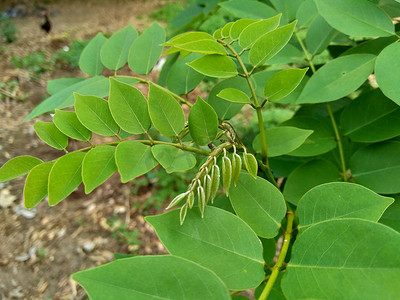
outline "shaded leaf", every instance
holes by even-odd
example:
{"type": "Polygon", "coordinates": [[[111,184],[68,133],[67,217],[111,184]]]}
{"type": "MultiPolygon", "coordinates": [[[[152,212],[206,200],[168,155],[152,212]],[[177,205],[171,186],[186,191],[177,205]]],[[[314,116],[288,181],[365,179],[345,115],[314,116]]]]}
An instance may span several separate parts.
{"type": "Polygon", "coordinates": [[[189,170],[193,168],[196,163],[196,159],[193,154],[184,151],[178,148],[168,145],[156,145],[151,148],[152,152],[157,161],[161,164],[168,173],[179,172],[189,170]]]}
{"type": "Polygon", "coordinates": [[[261,18],[268,18],[276,15],[278,13],[274,9],[267,5],[263,3],[257,1],[239,0],[231,0],[224,2],[220,2],[219,5],[231,13],[235,16],[239,18],[250,18],[254,19],[261,18]]]}
{"type": "Polygon", "coordinates": [[[64,89],[80,82],[84,80],[84,78],[75,78],[73,77],[69,78],[61,78],[47,81],[47,92],[51,95],[55,94],[60,91],[64,89]]]}
{"type": "Polygon", "coordinates": [[[380,219],[379,222],[388,226],[396,230],[396,231],[400,232],[400,197],[397,195],[398,196],[394,196],[395,200],[384,213],[380,219]]]}
{"type": "Polygon", "coordinates": [[[281,222],[286,213],[286,205],[282,194],[273,184],[260,177],[255,178],[248,173],[242,172],[237,185],[231,187],[229,197],[232,205],[237,215],[253,229],[257,235],[266,238],[272,238],[276,236],[281,226],[281,222]]]}
{"type": "Polygon", "coordinates": [[[307,31],[305,42],[307,46],[307,50],[309,51],[312,56],[320,53],[325,50],[330,43],[339,32],[334,29],[326,22],[324,18],[318,15],[311,23],[307,31]]]}
{"type": "Polygon", "coordinates": [[[212,107],[207,103],[199,97],[198,97],[196,102],[191,109],[189,115],[189,128],[190,134],[193,139],[197,144],[202,145],[206,145],[214,140],[217,134],[218,130],[218,118],[216,113],[212,107]]]}

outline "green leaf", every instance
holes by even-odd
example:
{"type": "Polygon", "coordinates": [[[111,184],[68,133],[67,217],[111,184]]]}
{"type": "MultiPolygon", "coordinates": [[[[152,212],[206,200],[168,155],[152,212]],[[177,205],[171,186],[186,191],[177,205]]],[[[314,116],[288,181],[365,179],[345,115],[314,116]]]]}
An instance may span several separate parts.
{"type": "Polygon", "coordinates": [[[154,158],[151,151],[150,147],[138,142],[134,141],[124,141],[119,143],[116,149],[115,156],[115,161],[119,171],[121,178],[121,182],[125,183],[152,170],[158,163],[154,158]]]}
{"type": "Polygon", "coordinates": [[[384,213],[381,218],[379,222],[388,226],[394,229],[399,232],[400,232],[400,198],[397,194],[397,196],[394,196],[395,200],[395,202],[389,206],[389,207],[384,213]]]}
{"type": "Polygon", "coordinates": [[[378,56],[376,61],[375,72],[376,80],[383,93],[389,98],[394,101],[398,105],[400,105],[400,88],[398,83],[400,79],[400,64],[397,59],[392,59],[400,56],[400,43],[393,43],[385,48],[378,56]]]}
{"type": "Polygon", "coordinates": [[[206,55],[186,64],[198,72],[203,74],[207,76],[219,78],[227,78],[236,76],[238,74],[237,71],[236,65],[232,59],[226,56],[213,54],[209,55],[206,55]]]}
{"type": "Polygon", "coordinates": [[[307,49],[312,56],[320,53],[325,50],[330,43],[339,32],[334,29],[326,22],[324,18],[318,15],[311,23],[308,29],[305,41],[307,49]]]}
{"type": "Polygon", "coordinates": [[[179,52],[171,54],[167,57],[163,65],[158,77],[157,84],[161,86],[165,86],[166,85],[167,77],[172,67],[175,63],[177,60],[179,56],[179,52]]]}
{"type": "Polygon", "coordinates": [[[289,22],[293,21],[296,17],[296,13],[303,2],[303,0],[271,0],[271,2],[277,11],[282,12],[285,17],[286,21],[289,22]]]}
{"type": "Polygon", "coordinates": [[[94,96],[103,97],[108,95],[108,79],[102,76],[95,76],[97,77],[90,78],[80,81],[75,84],[69,86],[41,102],[24,120],[28,120],[55,109],[59,109],[69,107],[74,105],[74,99],[73,92],[84,94],[89,94],[94,96]]]}
{"type": "Polygon", "coordinates": [[[251,48],[249,54],[249,59],[251,64],[255,67],[263,64],[270,59],[275,55],[287,44],[291,37],[295,28],[297,21],[295,21],[289,24],[278,28],[266,33],[256,40],[256,41],[251,48]]]}
{"type": "Polygon", "coordinates": [[[318,16],[319,16],[318,10],[315,4],[314,0],[305,0],[300,6],[296,14],[296,19],[298,20],[298,24],[296,24],[300,27],[308,27],[314,19],[318,16]]]}
{"type": "Polygon", "coordinates": [[[264,94],[270,102],[275,102],[287,96],[296,89],[297,86],[299,85],[308,69],[309,68],[303,69],[289,69],[280,71],[271,76],[266,83],[264,87],[264,94]]]}
{"type": "Polygon", "coordinates": [[[187,65],[188,62],[191,62],[195,59],[202,55],[197,53],[192,53],[182,58],[181,58],[175,62],[168,73],[166,81],[168,89],[173,92],[177,94],[182,95],[187,94],[196,88],[201,81],[203,80],[204,76],[203,74],[197,72],[187,65]]]}
{"type": "Polygon", "coordinates": [[[94,132],[101,135],[108,136],[115,136],[119,131],[119,127],[112,117],[107,101],[101,98],[95,96],[91,96],[81,95],[74,92],[75,100],[75,106],[76,114],[79,120],[85,127],[94,132]]]}
{"type": "Polygon", "coordinates": [[[79,58],[79,66],[81,70],[90,76],[96,76],[101,74],[104,68],[104,66],[101,60],[100,55],[101,49],[103,45],[107,40],[107,39],[102,33],[98,33],[88,44],[83,50],[79,58]]]}
{"type": "Polygon", "coordinates": [[[216,113],[212,107],[207,103],[199,97],[198,97],[196,102],[191,109],[189,115],[189,130],[192,137],[195,142],[200,145],[206,145],[213,141],[217,135],[218,129],[218,118],[216,113]]]}
{"type": "Polygon", "coordinates": [[[277,14],[279,15],[263,20],[259,20],[247,26],[241,33],[239,37],[239,45],[243,48],[248,48],[259,38],[264,34],[273,30],[277,28],[279,24],[282,14],[277,14]]]}
{"type": "Polygon", "coordinates": [[[128,58],[128,62],[130,69],[137,73],[144,75],[150,72],[157,62],[162,52],[163,48],[164,47],[160,45],[165,42],[165,32],[164,28],[160,26],[157,22],[155,22],[149,27],[133,42],[129,52],[128,58]]]}
{"type": "Polygon", "coordinates": [[[105,181],[118,169],[115,162],[115,146],[103,145],[102,146],[98,146],[90,150],[86,155],[83,161],[82,168],[82,177],[85,188],[85,193],[88,194],[105,181]]]}
{"type": "Polygon", "coordinates": [[[280,124],[282,126],[291,126],[296,127],[302,129],[312,130],[313,132],[305,141],[300,147],[293,151],[287,154],[295,156],[314,156],[322,154],[328,152],[332,150],[337,146],[334,134],[331,123],[327,121],[327,119],[317,115],[313,116],[306,116],[298,116],[291,119],[280,124]]]}
{"type": "Polygon", "coordinates": [[[219,97],[225,100],[232,102],[250,104],[252,103],[247,95],[243,92],[239,90],[232,88],[227,88],[225,89],[224,89],[217,94],[217,97],[219,97]]]}
{"type": "Polygon", "coordinates": [[[149,111],[150,117],[156,129],[161,133],[165,135],[170,137],[177,136],[184,127],[185,123],[185,117],[182,108],[178,102],[169,94],[165,91],[150,82],[149,87],[150,85],[148,100],[149,111]]]}
{"type": "Polygon", "coordinates": [[[56,126],[56,125],[50,122],[36,121],[33,127],[39,138],[52,147],[59,150],[63,150],[67,148],[68,144],[68,137],[59,130],[56,126]]]}
{"type": "Polygon", "coordinates": [[[367,187],[378,193],[387,194],[400,193],[400,184],[398,178],[400,178],[400,142],[394,141],[389,141],[381,143],[369,145],[360,149],[351,157],[350,166],[354,180],[358,183],[367,187]]]}
{"type": "Polygon", "coordinates": [[[283,64],[298,63],[303,61],[305,57],[304,53],[295,46],[291,44],[287,43],[282,49],[282,50],[269,60],[268,63],[270,65],[279,64],[283,64]]]}
{"type": "Polygon", "coordinates": [[[185,259],[169,255],[162,256],[138,256],[130,258],[119,259],[115,261],[105,265],[91,269],[78,272],[72,275],[73,279],[83,286],[91,299],[178,299],[196,299],[200,295],[206,299],[215,300],[226,300],[230,299],[229,292],[223,282],[211,271],[195,263],[185,259]]]}
{"type": "MultiPolygon", "coordinates": [[[[313,132],[312,130],[307,130],[293,127],[285,126],[277,127],[266,129],[265,135],[267,140],[268,156],[273,157],[283,155],[291,152],[300,147],[313,132]]],[[[261,152],[261,137],[259,133],[253,140],[253,147],[257,152],[261,152]]]]}
{"type": "Polygon", "coordinates": [[[239,18],[249,18],[253,19],[264,18],[268,18],[276,15],[278,13],[274,9],[267,5],[263,3],[257,1],[241,0],[231,0],[224,2],[220,2],[219,5],[220,6],[235,16],[239,18]]]}
{"type": "Polygon", "coordinates": [[[234,23],[235,22],[229,22],[227,23],[223,26],[221,33],[223,38],[224,37],[229,38],[230,36],[230,30],[234,23]]]}
{"type": "Polygon", "coordinates": [[[359,88],[373,71],[376,56],[369,54],[355,54],[337,58],[327,63],[316,72],[307,83],[303,90],[297,103],[318,103],[336,100],[349,94],[359,88]]]}
{"type": "Polygon", "coordinates": [[[400,233],[378,223],[357,219],[343,219],[324,222],[311,227],[298,237],[293,247],[291,260],[288,265],[282,281],[282,289],[287,299],[299,299],[303,298],[320,299],[326,298],[337,299],[396,299],[400,291],[398,280],[400,273],[400,233]]]}
{"type": "Polygon", "coordinates": [[[364,0],[354,0],[350,1],[346,0],[315,0],[319,12],[332,27],[350,36],[363,37],[389,36],[394,34],[394,26],[389,16],[385,12],[370,1],[364,0]]]}
{"type": "Polygon", "coordinates": [[[238,39],[240,35],[246,27],[253,23],[260,21],[261,20],[247,19],[240,19],[233,23],[233,24],[230,29],[230,38],[233,40],[238,39]]]}
{"type": "Polygon", "coordinates": [[[321,184],[307,192],[300,200],[296,212],[299,219],[299,225],[301,229],[326,221],[334,219],[353,218],[363,219],[377,222],[389,205],[393,203],[393,199],[381,196],[366,188],[357,184],[341,182],[321,184]]]}
{"type": "Polygon", "coordinates": [[[341,56],[353,54],[367,53],[376,55],[378,56],[383,49],[398,40],[396,36],[392,36],[390,37],[384,37],[373,39],[368,40],[357,45],[347,50],[341,54],[341,56]]]}
{"type": "Polygon", "coordinates": [[[173,38],[164,44],[166,46],[172,46],[176,48],[176,49],[199,53],[208,54],[217,54],[226,55],[225,48],[220,44],[210,35],[206,33],[202,32],[188,32],[179,35],[173,38]]]}
{"type": "Polygon", "coordinates": [[[400,119],[400,107],[392,101],[384,96],[380,90],[377,89],[361,95],[346,106],[341,115],[341,125],[344,135],[348,136],[350,139],[356,142],[365,142],[372,143],[386,140],[400,135],[400,122],[397,121],[400,119]]]}
{"type": "Polygon", "coordinates": [[[196,208],[188,211],[185,221],[181,226],[179,220],[179,210],[174,210],[165,214],[157,216],[146,217],[146,219],[155,229],[161,241],[170,253],[193,261],[213,271],[220,278],[221,278],[229,289],[238,290],[242,290],[256,287],[262,280],[264,275],[263,266],[262,246],[256,235],[249,226],[238,217],[226,211],[213,207],[208,206],[205,210],[204,218],[202,218],[200,212],[196,208]]]}
{"type": "Polygon", "coordinates": [[[85,127],[82,124],[78,119],[75,112],[70,111],[56,110],[53,119],[55,126],[65,135],[77,140],[84,141],[88,141],[91,139],[92,133],[85,127]]]}
{"type": "Polygon", "coordinates": [[[45,162],[35,166],[29,173],[26,179],[23,194],[24,192],[24,203],[25,207],[29,209],[35,206],[47,195],[48,191],[48,180],[49,174],[51,169],[54,164],[54,160],[49,162],[45,162]]]}
{"type": "Polygon", "coordinates": [[[338,181],[340,177],[339,175],[339,171],[335,165],[331,162],[320,159],[315,159],[304,164],[298,167],[289,175],[287,179],[284,187],[283,194],[286,200],[291,203],[297,205],[301,197],[308,191],[312,188],[321,184],[325,183],[338,181]]]}
{"type": "Polygon", "coordinates": [[[131,26],[133,25],[129,25],[124,28],[116,32],[106,41],[101,49],[100,55],[102,63],[110,70],[117,70],[123,67],[127,63],[129,51],[132,44],[138,35],[137,30],[131,26]]]}
{"type": "Polygon", "coordinates": [[[125,131],[134,134],[139,134],[147,132],[151,125],[151,122],[148,110],[148,105],[147,101],[140,91],[136,88],[111,78],[110,79],[110,93],[108,103],[110,111],[116,123],[125,131]]]}
{"type": "Polygon", "coordinates": [[[250,90],[247,83],[246,79],[241,77],[235,77],[233,78],[226,79],[217,83],[211,90],[208,96],[207,101],[215,110],[219,119],[224,120],[228,120],[238,113],[242,108],[244,104],[226,101],[216,95],[225,88],[229,88],[233,86],[238,89],[250,96],[251,94],[250,90]]]}
{"type": "Polygon", "coordinates": [[[51,206],[55,205],[70,195],[79,185],[82,181],[81,171],[82,169],[82,163],[86,153],[82,152],[71,152],[61,157],[56,161],[51,170],[49,174],[48,184],[49,204],[51,206]]]}
{"type": "Polygon", "coordinates": [[[173,146],[167,145],[156,145],[151,148],[152,152],[157,161],[160,163],[167,172],[167,173],[180,172],[192,169],[196,163],[196,159],[193,154],[184,151],[180,149],[173,146]]]}
{"type": "Polygon", "coordinates": [[[275,186],[266,180],[260,177],[255,178],[248,173],[242,172],[237,185],[231,187],[229,197],[232,205],[237,215],[251,227],[257,235],[266,238],[272,238],[277,235],[283,219],[286,213],[286,205],[282,194],[275,186]]]}
{"type": "Polygon", "coordinates": [[[44,162],[37,158],[27,155],[23,156],[18,156],[11,159],[1,166],[0,171],[0,182],[8,181],[19,177],[26,174],[34,167],[44,162]]]}
{"type": "Polygon", "coordinates": [[[51,95],[53,95],[60,91],[64,89],[80,82],[84,80],[84,78],[75,78],[71,77],[73,78],[61,78],[47,81],[47,92],[51,95]]]}

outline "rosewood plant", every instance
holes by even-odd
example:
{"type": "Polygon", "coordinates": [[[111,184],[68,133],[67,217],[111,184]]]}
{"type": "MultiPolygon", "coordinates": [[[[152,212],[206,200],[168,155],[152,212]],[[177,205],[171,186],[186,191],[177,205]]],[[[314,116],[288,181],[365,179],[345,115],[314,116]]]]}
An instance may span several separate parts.
{"type": "MultiPolygon", "coordinates": [[[[229,299],[242,290],[255,289],[256,298],[291,299],[395,299],[400,291],[400,213],[398,195],[400,191],[400,121],[400,43],[390,14],[400,10],[400,4],[393,1],[341,0],[271,0],[271,6],[255,1],[231,0],[213,4],[215,8],[222,7],[238,18],[211,34],[192,31],[173,36],[166,41],[163,28],[155,23],[139,35],[130,24],[107,39],[100,33],[85,48],[80,59],[80,67],[90,78],[67,78],[50,81],[47,86],[50,96],[29,115],[28,119],[55,110],[53,122],[36,121],[34,128],[40,138],[49,145],[66,153],[53,161],[45,162],[30,156],[14,157],[0,168],[0,181],[6,181],[27,174],[24,191],[25,207],[35,207],[47,194],[50,206],[65,199],[82,181],[88,194],[118,170],[122,182],[133,180],[160,165],[169,173],[196,169],[197,173],[183,194],[172,196],[168,208],[181,206],[164,214],[146,217],[171,255],[123,258],[97,268],[81,271],[71,276],[87,291],[91,299],[229,299]],[[252,112],[258,119],[258,133],[250,145],[244,144],[229,121],[243,109],[252,112]],[[275,127],[266,129],[263,117],[271,103],[295,107],[295,116],[275,127]],[[137,76],[119,76],[117,71],[127,63],[136,74],[147,76],[162,55],[169,55],[156,83],[137,76]],[[199,97],[193,105],[187,96],[206,76],[218,79],[205,100],[199,97]],[[115,141],[96,145],[91,142],[92,134],[115,137],[115,141]],[[71,152],[67,151],[69,139],[87,142],[87,147],[71,152]],[[135,86],[138,82],[147,84],[150,92],[145,96],[135,86]],[[115,71],[115,75],[108,78],[100,76],[104,68],[115,71]],[[187,118],[182,107],[189,110],[187,118]],[[62,109],[74,106],[74,111],[62,109]]],[[[206,16],[214,11],[211,4],[203,6],[197,1],[206,16]]]]}

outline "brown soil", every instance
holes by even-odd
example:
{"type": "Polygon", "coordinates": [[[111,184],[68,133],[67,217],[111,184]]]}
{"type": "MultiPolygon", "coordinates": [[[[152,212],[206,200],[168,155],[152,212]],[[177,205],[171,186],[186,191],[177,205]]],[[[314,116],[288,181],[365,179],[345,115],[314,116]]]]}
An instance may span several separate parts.
{"type": "MultiPolygon", "coordinates": [[[[166,253],[150,225],[146,224],[140,211],[131,208],[134,202],[144,202],[151,190],[147,188],[141,189],[137,196],[131,193],[134,183],[121,184],[119,177],[116,173],[104,184],[89,195],[85,195],[81,186],[70,196],[55,207],[49,207],[46,201],[42,201],[35,209],[28,211],[23,209],[23,178],[17,179],[0,186],[0,299],[85,299],[85,292],[69,277],[74,272],[103,264],[113,260],[113,253],[155,254],[166,253]],[[141,242],[140,246],[124,243],[117,239],[107,220],[115,216],[126,223],[128,230],[139,230],[141,242]]],[[[140,31],[150,23],[149,18],[137,19],[138,14],[145,15],[169,1],[148,1],[144,0],[122,1],[70,1],[66,3],[61,1],[48,6],[53,27],[50,34],[46,35],[40,29],[41,18],[36,15],[14,19],[19,32],[17,41],[6,46],[6,50],[0,56],[0,80],[7,81],[14,78],[18,80],[21,92],[30,95],[24,102],[11,99],[0,101],[0,166],[14,156],[27,154],[35,156],[47,161],[60,157],[62,153],[51,148],[38,139],[32,128],[34,120],[21,123],[25,116],[40,102],[45,91],[46,81],[51,78],[78,76],[85,76],[80,71],[60,70],[42,76],[40,80],[32,81],[27,72],[13,68],[9,58],[13,55],[21,56],[37,50],[44,50],[50,55],[71,41],[90,38],[100,31],[104,33],[112,33],[130,23],[140,31]]],[[[50,116],[42,116],[38,119],[50,121],[50,116]]],[[[0,9],[5,9],[4,4],[0,4],[0,9]]]]}

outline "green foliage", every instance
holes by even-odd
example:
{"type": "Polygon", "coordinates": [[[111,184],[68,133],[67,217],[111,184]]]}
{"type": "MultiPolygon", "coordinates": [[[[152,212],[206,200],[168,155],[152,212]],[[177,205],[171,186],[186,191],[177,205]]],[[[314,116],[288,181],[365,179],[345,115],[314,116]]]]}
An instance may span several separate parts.
{"type": "MultiPolygon", "coordinates": [[[[84,50],[79,63],[81,70],[94,77],[86,79],[60,79],[49,83],[50,97],[37,107],[27,118],[57,109],[53,123],[36,122],[35,128],[40,138],[53,147],[66,151],[69,138],[87,142],[87,147],[70,152],[53,161],[46,162],[27,156],[14,158],[0,167],[0,182],[28,174],[25,185],[25,205],[32,208],[48,193],[50,205],[55,205],[67,197],[82,181],[86,192],[91,192],[117,170],[123,183],[134,179],[137,195],[149,183],[161,188],[135,206],[146,215],[152,207],[159,209],[171,198],[167,209],[177,206],[176,210],[145,218],[154,228],[171,255],[125,258],[72,276],[95,299],[119,298],[168,299],[230,299],[229,293],[255,288],[258,299],[273,298],[391,299],[400,293],[399,218],[400,136],[398,115],[399,37],[388,14],[400,8],[397,2],[388,6],[380,1],[287,0],[255,1],[242,0],[218,1],[196,0],[179,14],[174,26],[179,31],[200,26],[221,8],[232,17],[212,34],[199,31],[188,31],[171,37],[167,42],[161,26],[154,24],[140,35],[130,24],[107,39],[98,34],[84,50]],[[117,71],[127,64],[132,71],[148,76],[165,47],[170,47],[163,54],[170,55],[160,74],[159,83],[133,76],[118,77],[117,71]],[[205,78],[210,86],[207,98],[191,103],[188,95],[205,78]],[[114,138],[111,142],[93,145],[91,138],[92,133],[114,138]],[[149,86],[149,94],[144,95],[132,85],[140,82],[149,86]],[[115,76],[108,78],[99,75],[104,67],[114,71],[115,76]],[[60,109],[74,105],[75,112],[60,109]],[[370,75],[375,72],[377,84],[370,75]],[[273,261],[277,248],[279,257],[273,261]]],[[[124,226],[119,224],[116,230],[123,243],[135,243],[124,226]]]]}
{"type": "Polygon", "coordinates": [[[112,237],[118,241],[118,243],[128,245],[132,246],[133,251],[131,252],[135,252],[139,247],[141,245],[140,234],[139,230],[129,230],[124,222],[120,220],[116,217],[115,216],[107,219],[107,223],[110,227],[112,231],[112,237]]]}
{"type": "Polygon", "coordinates": [[[82,41],[78,40],[70,43],[65,49],[61,49],[55,52],[53,56],[54,63],[56,68],[60,68],[67,69],[65,68],[75,69],[79,67],[79,59],[84,48],[88,45],[89,41],[85,40],[82,41]]]}
{"type": "Polygon", "coordinates": [[[1,40],[5,39],[6,42],[9,43],[15,42],[17,38],[16,35],[18,31],[16,27],[15,26],[14,21],[7,17],[0,16],[0,38],[1,40]]]}
{"type": "Polygon", "coordinates": [[[51,59],[48,59],[43,51],[36,51],[27,55],[22,57],[13,56],[11,59],[13,66],[17,68],[26,69],[34,79],[38,79],[41,75],[52,69],[53,63],[51,59]]]}

